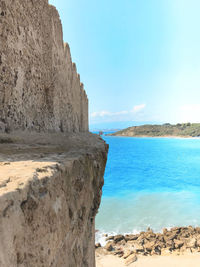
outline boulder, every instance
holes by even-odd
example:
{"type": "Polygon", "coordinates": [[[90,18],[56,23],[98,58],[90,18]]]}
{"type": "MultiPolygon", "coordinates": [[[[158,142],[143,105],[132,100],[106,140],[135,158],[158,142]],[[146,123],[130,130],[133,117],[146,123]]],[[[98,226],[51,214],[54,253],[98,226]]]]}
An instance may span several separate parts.
{"type": "Polygon", "coordinates": [[[123,257],[125,259],[129,257],[129,256],[133,254],[133,251],[131,250],[127,250],[129,251],[126,251],[123,257]]]}
{"type": "Polygon", "coordinates": [[[156,239],[162,242],[165,242],[164,236],[163,235],[159,233],[159,234],[156,235],[156,239]]]}
{"type": "Polygon", "coordinates": [[[172,232],[171,231],[170,234],[169,234],[163,238],[166,240],[173,240],[177,238],[177,234],[172,232]]]}
{"type": "Polygon", "coordinates": [[[172,230],[171,231],[177,234],[179,234],[181,231],[181,227],[174,227],[170,229],[172,230]]]}
{"type": "Polygon", "coordinates": [[[157,240],[156,242],[157,243],[155,244],[161,248],[165,248],[166,246],[165,242],[163,242],[159,240],[157,240]]]}
{"type": "Polygon", "coordinates": [[[185,243],[181,240],[174,240],[175,248],[177,249],[181,248],[184,244],[185,243]]]}
{"type": "Polygon", "coordinates": [[[166,235],[168,232],[169,231],[165,228],[163,228],[163,235],[166,235]]]}
{"type": "Polygon", "coordinates": [[[167,240],[165,244],[167,248],[169,248],[171,250],[175,249],[175,245],[173,241],[171,240],[167,240]]]}
{"type": "Polygon", "coordinates": [[[144,247],[142,245],[138,244],[134,244],[133,251],[137,253],[144,252],[144,247]]]}
{"type": "Polygon", "coordinates": [[[101,245],[100,243],[96,243],[95,246],[96,249],[102,246],[101,245]]]}
{"type": "Polygon", "coordinates": [[[200,237],[198,237],[196,241],[196,246],[199,247],[200,247],[200,237]]]}
{"type": "Polygon", "coordinates": [[[156,234],[155,234],[151,232],[147,232],[145,235],[145,238],[149,240],[155,239],[156,238],[156,234]]]}
{"type": "Polygon", "coordinates": [[[195,248],[197,244],[197,242],[196,238],[191,238],[193,239],[189,239],[186,244],[186,247],[189,248],[195,248]]]}
{"type": "Polygon", "coordinates": [[[200,227],[196,227],[195,230],[196,233],[199,234],[200,234],[200,227]]]}
{"type": "Polygon", "coordinates": [[[131,234],[132,235],[125,235],[125,237],[124,237],[126,241],[133,241],[138,239],[139,235],[135,235],[131,234]]]}
{"type": "Polygon", "coordinates": [[[126,259],[125,263],[127,266],[136,261],[137,261],[137,256],[133,254],[131,255],[126,259]]]}
{"type": "Polygon", "coordinates": [[[144,245],[144,247],[147,252],[151,252],[154,248],[155,244],[155,241],[150,241],[152,242],[148,242],[148,243],[144,245]]]}
{"type": "Polygon", "coordinates": [[[107,241],[115,239],[114,238],[114,236],[108,236],[105,240],[107,241]]]}
{"type": "Polygon", "coordinates": [[[137,242],[138,244],[143,245],[144,245],[145,241],[145,239],[143,235],[142,235],[138,237],[137,242]]]}
{"type": "Polygon", "coordinates": [[[122,240],[124,240],[124,236],[122,235],[118,235],[114,236],[114,242],[116,243],[122,240]]]}
{"type": "Polygon", "coordinates": [[[161,247],[159,245],[155,245],[153,250],[153,254],[161,255],[161,247]]]}
{"type": "Polygon", "coordinates": [[[113,243],[112,242],[108,242],[104,247],[107,251],[112,251],[113,249],[113,243]]]}

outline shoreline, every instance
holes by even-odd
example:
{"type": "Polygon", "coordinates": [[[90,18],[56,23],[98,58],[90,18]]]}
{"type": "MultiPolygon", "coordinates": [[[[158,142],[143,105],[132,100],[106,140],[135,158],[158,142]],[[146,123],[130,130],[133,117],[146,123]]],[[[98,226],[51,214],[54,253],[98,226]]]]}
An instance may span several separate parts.
{"type": "MultiPolygon", "coordinates": [[[[133,266],[144,266],[140,263],[147,261],[143,259],[148,259],[148,264],[150,260],[155,267],[155,258],[162,262],[160,264],[161,267],[163,263],[163,257],[168,257],[169,262],[174,256],[181,256],[188,255],[189,259],[192,256],[197,255],[198,261],[200,263],[200,227],[195,227],[189,226],[187,227],[173,227],[169,229],[164,228],[162,233],[154,233],[150,228],[145,232],[141,232],[138,234],[116,235],[110,236],[106,236],[106,243],[103,247],[98,242],[95,246],[96,252],[97,267],[104,267],[111,266],[109,267],[126,266],[128,265],[133,266]]],[[[180,262],[175,265],[172,266],[186,266],[180,264],[180,262]]],[[[192,264],[187,266],[200,266],[198,265],[192,264]]],[[[150,266],[152,265],[145,265],[150,266]]]]}
{"type": "Polygon", "coordinates": [[[192,137],[194,136],[149,136],[145,135],[139,136],[123,135],[117,135],[107,134],[104,136],[120,137],[125,137],[140,138],[162,138],[177,139],[200,139],[200,137],[196,136],[192,137]]]}
{"type": "Polygon", "coordinates": [[[164,124],[147,124],[135,126],[127,127],[129,128],[122,129],[113,133],[110,133],[111,136],[119,136],[136,137],[167,138],[196,138],[200,137],[200,123],[180,123],[174,124],[166,123],[164,124]]]}

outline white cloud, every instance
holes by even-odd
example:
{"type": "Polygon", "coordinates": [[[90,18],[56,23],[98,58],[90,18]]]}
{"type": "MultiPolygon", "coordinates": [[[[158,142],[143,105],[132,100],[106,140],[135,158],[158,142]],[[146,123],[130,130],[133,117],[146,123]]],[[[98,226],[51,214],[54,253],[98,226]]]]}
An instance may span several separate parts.
{"type": "Polygon", "coordinates": [[[102,111],[98,112],[95,112],[91,113],[91,117],[93,118],[98,117],[103,117],[107,115],[108,117],[110,114],[110,112],[106,111],[102,111]]]}
{"type": "Polygon", "coordinates": [[[113,112],[105,111],[101,111],[99,112],[95,112],[91,113],[91,118],[101,117],[110,116],[114,116],[127,114],[130,112],[126,111],[113,112]]]}
{"type": "Polygon", "coordinates": [[[95,112],[91,113],[90,116],[92,119],[99,118],[112,117],[128,115],[132,115],[134,113],[138,113],[143,110],[146,106],[146,104],[140,104],[142,105],[137,105],[133,107],[133,109],[129,111],[125,110],[116,112],[112,112],[104,110],[103,111],[95,112]]]}
{"type": "Polygon", "coordinates": [[[133,107],[132,112],[138,112],[142,110],[146,107],[146,104],[140,104],[142,105],[137,105],[133,107]]]}

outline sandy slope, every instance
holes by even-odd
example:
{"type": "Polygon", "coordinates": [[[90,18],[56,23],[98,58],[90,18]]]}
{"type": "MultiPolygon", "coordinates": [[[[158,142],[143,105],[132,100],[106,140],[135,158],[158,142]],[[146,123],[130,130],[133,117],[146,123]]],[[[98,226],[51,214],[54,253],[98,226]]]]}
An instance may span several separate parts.
{"type": "MultiPolygon", "coordinates": [[[[138,258],[138,260],[130,265],[127,266],[132,267],[200,267],[200,252],[199,254],[195,254],[176,256],[171,255],[167,256],[160,256],[142,257],[138,258]]],[[[96,260],[96,267],[125,267],[125,261],[121,258],[115,257],[117,256],[107,255],[97,255],[96,260]]]]}

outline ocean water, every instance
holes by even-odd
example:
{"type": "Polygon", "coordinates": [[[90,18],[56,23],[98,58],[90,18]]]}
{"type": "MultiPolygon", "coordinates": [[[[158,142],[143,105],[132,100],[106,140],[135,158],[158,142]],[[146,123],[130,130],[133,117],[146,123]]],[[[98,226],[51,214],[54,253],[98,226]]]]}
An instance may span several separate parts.
{"type": "Polygon", "coordinates": [[[105,182],[103,189],[103,195],[101,205],[96,219],[97,241],[101,239],[103,233],[115,234],[120,233],[134,233],[145,230],[150,227],[157,232],[161,231],[165,227],[167,228],[175,226],[186,226],[190,225],[195,226],[200,225],[200,139],[162,138],[140,138],[104,136],[105,141],[110,145],[109,149],[108,160],[104,178],[105,182]]]}

